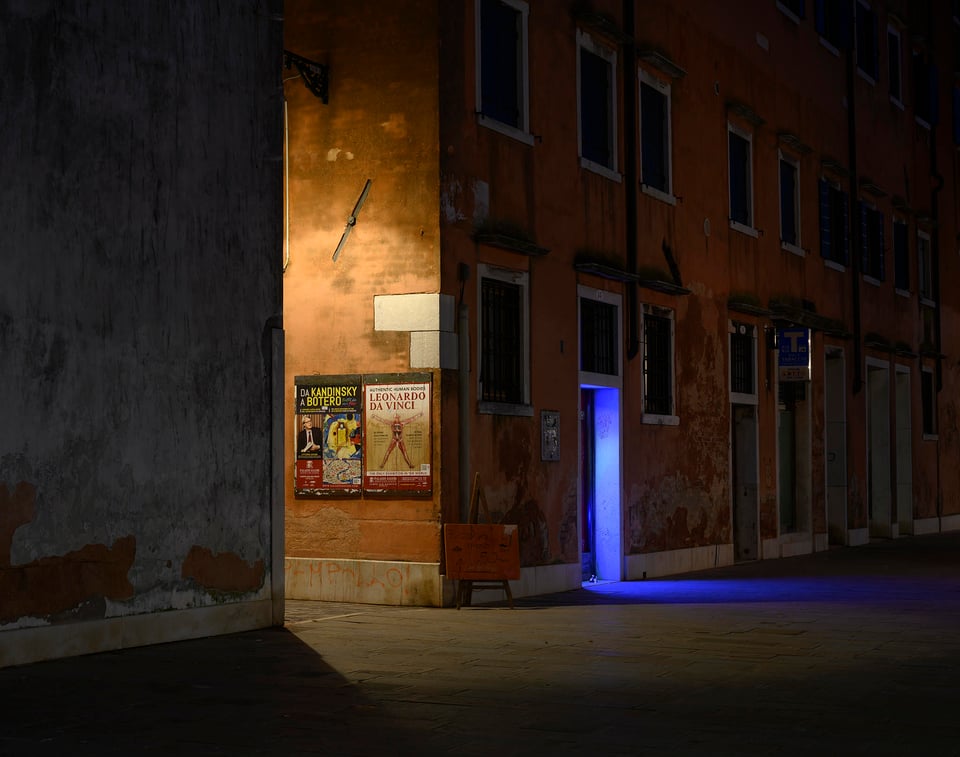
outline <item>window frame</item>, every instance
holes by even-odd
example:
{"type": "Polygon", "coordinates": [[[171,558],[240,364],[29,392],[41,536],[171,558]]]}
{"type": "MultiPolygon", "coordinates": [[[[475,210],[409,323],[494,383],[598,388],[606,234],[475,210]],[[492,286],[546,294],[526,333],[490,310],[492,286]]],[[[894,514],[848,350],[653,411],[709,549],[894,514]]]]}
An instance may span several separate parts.
{"type": "Polygon", "coordinates": [[[673,191],[672,156],[673,141],[672,136],[672,88],[670,84],[659,79],[642,68],[638,72],[638,85],[639,121],[638,128],[639,134],[641,191],[671,205],[676,205],[676,198],[673,191]],[[663,152],[664,172],[666,183],[664,190],[643,181],[644,171],[644,129],[643,88],[646,86],[664,98],[664,143],[661,147],[663,152]]]}
{"type": "Polygon", "coordinates": [[[646,424],[666,425],[675,426],[679,425],[679,417],[677,412],[676,373],[676,340],[675,335],[676,319],[674,310],[644,303],[641,312],[641,342],[642,406],[641,423],[646,424]],[[647,365],[651,358],[648,352],[649,346],[647,322],[651,317],[667,321],[669,325],[668,336],[669,343],[667,349],[669,355],[666,359],[667,366],[657,367],[658,371],[666,370],[666,382],[669,387],[670,413],[647,412],[649,394],[648,390],[650,370],[647,365]]]}
{"type": "Polygon", "coordinates": [[[818,181],[819,231],[820,253],[825,266],[841,271],[845,271],[850,259],[850,236],[849,232],[850,206],[850,197],[840,183],[825,176],[821,175],[818,181]],[[834,253],[835,247],[833,236],[829,237],[831,253],[829,257],[824,254],[824,205],[823,186],[827,186],[830,224],[828,231],[832,232],[839,228],[843,233],[843,248],[839,257],[834,253]],[[839,195],[842,200],[842,208],[847,217],[836,223],[833,222],[834,194],[839,195]]]}
{"type": "Polygon", "coordinates": [[[879,78],[879,21],[877,13],[873,8],[868,0],[856,0],[856,4],[854,9],[856,56],[857,73],[872,85],[876,85],[879,78]],[[862,62],[861,47],[862,22],[870,22],[872,41],[871,49],[867,52],[870,58],[868,62],[870,69],[865,68],[862,62]],[[861,9],[866,14],[861,19],[861,9]]]}
{"type": "Polygon", "coordinates": [[[533,412],[531,401],[530,330],[530,306],[529,271],[510,269],[488,264],[480,263],[477,266],[477,298],[479,315],[477,319],[477,356],[479,368],[477,372],[476,385],[479,413],[486,414],[532,416],[533,412]],[[484,395],[483,380],[485,363],[484,358],[484,322],[483,282],[488,279],[520,286],[520,305],[521,315],[520,322],[522,398],[520,402],[509,402],[483,399],[484,395]]]}
{"type": "Polygon", "coordinates": [[[756,325],[728,320],[728,360],[729,364],[728,377],[728,384],[729,396],[731,404],[748,405],[759,405],[758,379],[758,330],[756,325]],[[734,364],[733,359],[734,353],[733,342],[736,335],[744,336],[750,339],[751,345],[751,363],[753,391],[751,393],[735,391],[733,385],[734,364]]]}
{"type": "Polygon", "coordinates": [[[805,252],[802,246],[801,226],[801,212],[802,204],[800,200],[800,160],[779,148],[778,153],[778,184],[780,201],[778,206],[780,227],[780,241],[782,249],[800,256],[805,256],[805,252]],[[793,203],[795,242],[790,242],[784,239],[784,220],[783,216],[784,198],[784,187],[783,166],[784,162],[793,168],[793,203]]]}
{"type": "Polygon", "coordinates": [[[754,199],[754,185],[753,174],[754,170],[753,151],[753,134],[749,131],[728,120],[727,124],[728,162],[728,216],[730,228],[753,237],[759,237],[759,231],[755,228],[754,199]],[[738,138],[746,142],[745,196],[743,201],[747,214],[746,223],[734,219],[734,174],[733,170],[732,137],[738,138]]]}
{"type": "Polygon", "coordinates": [[[578,284],[577,291],[578,362],[579,380],[580,384],[621,388],[623,372],[623,319],[622,296],[617,293],[578,284]],[[598,373],[583,370],[583,327],[582,304],[583,300],[590,300],[613,306],[616,310],[615,322],[617,327],[615,338],[617,352],[616,361],[616,374],[598,373]]]}
{"type": "Polygon", "coordinates": [[[878,285],[886,280],[885,273],[886,265],[884,243],[884,232],[885,220],[884,215],[875,204],[863,199],[859,199],[858,206],[861,228],[861,273],[865,281],[878,285]],[[876,234],[871,234],[874,223],[876,224],[876,234]],[[872,244],[873,240],[877,243],[876,247],[872,244]]]}
{"type": "Polygon", "coordinates": [[[932,307],[936,304],[933,295],[933,279],[931,233],[923,229],[917,229],[917,289],[921,304],[932,307]]]}
{"type": "Polygon", "coordinates": [[[604,176],[620,183],[622,177],[618,170],[619,160],[618,148],[617,109],[618,92],[617,85],[617,50],[600,43],[586,31],[578,28],[576,33],[577,121],[578,155],[581,167],[604,176]],[[583,155],[584,114],[582,96],[583,79],[581,62],[583,50],[604,60],[609,67],[610,79],[609,83],[607,116],[609,120],[607,126],[610,154],[610,165],[607,166],[583,155]]]}
{"type": "Polygon", "coordinates": [[[805,0],[793,0],[800,6],[799,13],[793,8],[791,8],[786,0],[776,0],[776,7],[782,12],[792,21],[798,24],[806,17],[805,0]]]}
{"type": "Polygon", "coordinates": [[[893,249],[894,265],[894,283],[896,293],[902,296],[910,297],[910,260],[909,243],[910,235],[908,222],[902,217],[894,215],[891,220],[892,227],[891,232],[891,245],[893,249]],[[898,242],[902,239],[898,234],[898,228],[903,230],[902,237],[903,249],[898,242]],[[906,277],[905,282],[901,275],[906,277]]]}
{"type": "Polygon", "coordinates": [[[849,12],[849,7],[845,1],[838,2],[829,6],[832,11],[839,14],[835,17],[827,15],[828,7],[826,2],[815,2],[815,12],[814,25],[819,37],[820,43],[834,55],[839,56],[841,50],[847,48],[848,40],[844,38],[849,32],[849,25],[851,21],[847,16],[849,12]],[[837,28],[828,27],[827,20],[835,22],[837,28]],[[831,36],[835,33],[839,38],[835,39],[831,36]]]}
{"type": "Polygon", "coordinates": [[[903,93],[903,57],[902,36],[899,28],[891,24],[887,24],[888,81],[889,93],[891,103],[901,110],[905,109],[903,93]],[[896,37],[896,57],[894,57],[890,42],[890,39],[896,37]],[[894,79],[893,72],[896,71],[897,92],[893,90],[894,79]]]}
{"type": "Polygon", "coordinates": [[[534,138],[530,131],[529,103],[529,45],[528,26],[529,6],[525,0],[491,0],[513,9],[518,14],[520,22],[520,30],[516,60],[518,95],[518,116],[519,124],[515,126],[484,113],[483,100],[483,78],[482,11],[485,0],[475,0],[475,99],[477,122],[481,125],[530,145],[534,145],[534,138]]]}
{"type": "Polygon", "coordinates": [[[929,131],[937,122],[937,71],[935,66],[925,55],[923,51],[914,49],[911,56],[911,73],[914,119],[917,124],[929,131]]]}

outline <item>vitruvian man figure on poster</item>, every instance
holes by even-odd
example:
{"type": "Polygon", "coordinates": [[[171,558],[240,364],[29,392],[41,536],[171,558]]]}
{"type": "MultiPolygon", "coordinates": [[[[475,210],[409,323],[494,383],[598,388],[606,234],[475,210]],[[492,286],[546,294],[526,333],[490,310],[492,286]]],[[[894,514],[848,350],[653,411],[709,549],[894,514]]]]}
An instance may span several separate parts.
{"type": "Polygon", "coordinates": [[[373,419],[390,427],[391,431],[391,439],[379,468],[384,471],[388,459],[395,449],[398,449],[408,467],[412,470],[415,466],[409,459],[404,440],[404,430],[405,426],[422,416],[422,412],[406,419],[401,419],[400,415],[396,414],[393,419],[388,419],[378,416],[372,416],[373,419]]]}

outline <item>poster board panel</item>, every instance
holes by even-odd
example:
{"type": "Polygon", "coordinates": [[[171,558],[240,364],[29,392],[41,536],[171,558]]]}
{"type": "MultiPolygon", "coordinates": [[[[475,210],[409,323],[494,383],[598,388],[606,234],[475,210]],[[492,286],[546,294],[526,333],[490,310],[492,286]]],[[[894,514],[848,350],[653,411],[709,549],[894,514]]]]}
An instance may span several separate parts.
{"type": "Polygon", "coordinates": [[[444,529],[444,550],[447,578],[454,580],[475,580],[480,581],[515,580],[520,578],[519,533],[515,524],[445,524],[444,529]]]}
{"type": "Polygon", "coordinates": [[[295,407],[296,411],[295,438],[295,496],[312,496],[360,494],[362,483],[363,452],[362,433],[361,380],[360,375],[324,376],[295,376],[295,407]]]}
{"type": "Polygon", "coordinates": [[[432,493],[432,416],[431,411],[432,375],[424,373],[365,375],[363,415],[364,460],[363,485],[364,492],[374,494],[428,495],[432,493]]]}

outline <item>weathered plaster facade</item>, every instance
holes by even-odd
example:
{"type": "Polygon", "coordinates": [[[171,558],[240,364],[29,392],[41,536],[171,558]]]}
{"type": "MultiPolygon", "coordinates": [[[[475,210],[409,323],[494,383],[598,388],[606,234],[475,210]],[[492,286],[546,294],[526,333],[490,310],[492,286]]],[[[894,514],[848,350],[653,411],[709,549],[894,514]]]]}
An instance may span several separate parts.
{"type": "Polygon", "coordinates": [[[292,492],[292,460],[287,461],[287,574],[300,595],[411,603],[396,591],[386,598],[377,571],[417,568],[421,601],[444,602],[441,525],[462,519],[473,476],[479,474],[494,518],[520,525],[523,576],[514,592],[523,594],[575,587],[584,575],[633,579],[748,559],[775,558],[869,540],[960,527],[956,416],[958,321],[949,283],[957,281],[955,148],[947,76],[925,78],[924,60],[952,71],[955,21],[948,3],[852,3],[840,30],[865,29],[861,46],[875,39],[877,68],[857,59],[847,38],[831,41],[815,4],[749,0],[734,5],[606,0],[589,2],[363,2],[348,9],[300,0],[287,3],[286,47],[330,66],[330,102],[322,106],[294,79],[284,85],[289,109],[289,263],[284,277],[288,398],[296,375],[433,370],[434,456],[438,483],[430,499],[298,498],[292,492]],[[483,279],[521,282],[523,399],[497,403],[484,396],[483,279]],[[432,296],[457,307],[454,327],[438,327],[432,361],[423,359],[414,327],[379,328],[378,297],[432,296]],[[616,310],[615,360],[598,374],[581,355],[593,348],[585,314],[591,301],[616,310]],[[809,340],[809,378],[780,381],[782,329],[800,329],[809,340]],[[584,65],[606,72],[610,120],[599,127],[577,109],[595,93],[582,87],[584,65]],[[519,41],[498,49],[517,66],[482,71],[484,6],[492,29],[514,29],[519,41]],[[515,112],[484,110],[484,75],[518,91],[515,112]],[[338,261],[330,259],[366,178],[372,189],[338,261]],[[559,413],[558,459],[541,454],[541,415],[559,413]],[[892,100],[889,76],[890,28],[899,36],[902,93],[892,100]],[[823,213],[825,186],[847,199],[842,223],[823,213]],[[905,280],[895,258],[893,219],[906,226],[905,280]],[[583,146],[607,127],[609,158],[589,156],[583,146]],[[663,102],[666,138],[643,130],[663,102]],[[731,155],[748,154],[743,180],[732,181],[731,155]],[[659,150],[666,163],[666,180],[645,174],[659,150]],[[880,242],[860,211],[862,202],[883,230],[880,242]],[[651,345],[666,323],[667,358],[651,345]],[[650,387],[666,375],[668,395],[656,398],[650,387]],[[936,117],[921,109],[930,84],[936,117]],[[936,287],[920,296],[923,277],[936,287]],[[739,369],[750,381],[733,386],[739,369]],[[838,234],[850,239],[842,257],[838,234]]]}
{"type": "Polygon", "coordinates": [[[282,34],[282,4],[256,1],[226,4],[44,2],[4,3],[0,10],[2,114],[0,118],[0,209],[5,241],[0,274],[0,665],[282,623],[282,585],[273,562],[283,512],[275,511],[273,448],[281,363],[282,103],[279,86],[282,34]]]}

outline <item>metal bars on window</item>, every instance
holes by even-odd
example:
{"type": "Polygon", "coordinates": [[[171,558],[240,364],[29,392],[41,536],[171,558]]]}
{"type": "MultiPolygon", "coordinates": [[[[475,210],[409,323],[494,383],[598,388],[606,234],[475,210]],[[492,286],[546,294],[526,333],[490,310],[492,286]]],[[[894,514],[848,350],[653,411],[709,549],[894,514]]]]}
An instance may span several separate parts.
{"type": "Polygon", "coordinates": [[[524,395],[522,303],[522,289],[520,285],[486,277],[482,282],[482,294],[481,397],[483,401],[510,403],[524,403],[524,395]]]}
{"type": "Polygon", "coordinates": [[[644,316],[644,335],[645,339],[643,368],[644,376],[644,413],[658,415],[673,415],[672,378],[672,320],[668,317],[647,312],[644,316]]]}
{"type": "Polygon", "coordinates": [[[755,394],[754,379],[755,373],[754,364],[753,327],[740,324],[734,324],[734,330],[730,337],[730,348],[731,392],[749,395],[755,394]]]}
{"type": "Polygon", "coordinates": [[[619,354],[618,349],[619,338],[618,319],[618,309],[615,305],[585,298],[580,299],[581,337],[581,371],[610,375],[618,375],[619,354]]]}

